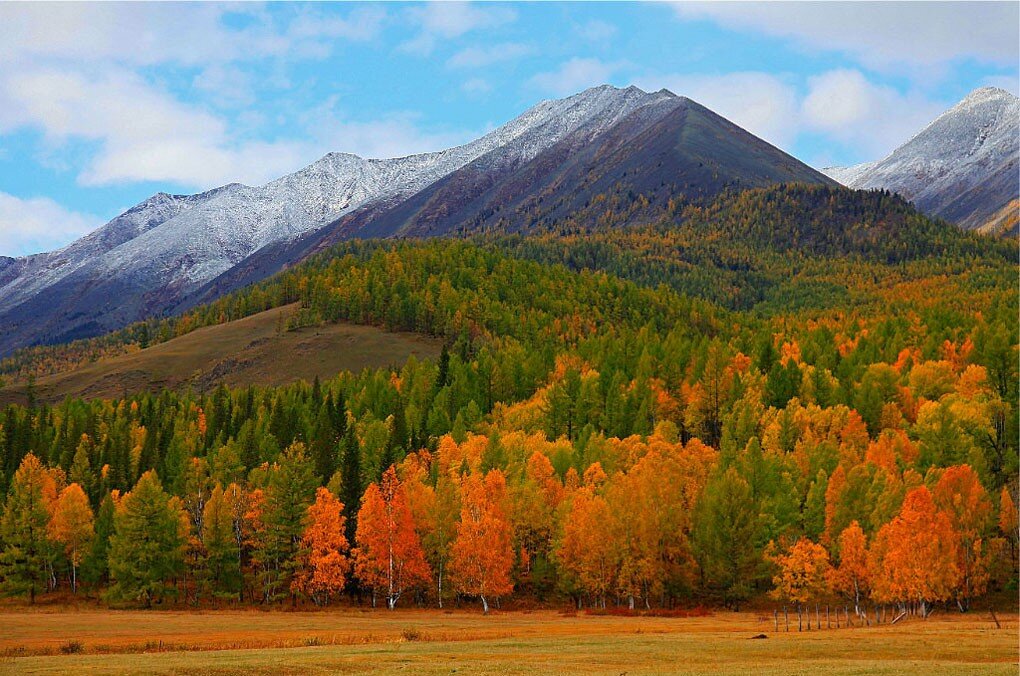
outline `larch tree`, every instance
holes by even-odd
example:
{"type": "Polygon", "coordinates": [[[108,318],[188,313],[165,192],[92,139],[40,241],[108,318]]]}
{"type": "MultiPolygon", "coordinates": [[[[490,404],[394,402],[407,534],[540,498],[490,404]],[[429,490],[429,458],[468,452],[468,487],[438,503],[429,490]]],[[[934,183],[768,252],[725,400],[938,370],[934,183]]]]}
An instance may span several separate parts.
{"type": "Polygon", "coordinates": [[[500,470],[491,470],[484,478],[476,474],[469,474],[463,478],[461,516],[452,550],[450,573],[455,589],[463,594],[480,598],[485,614],[489,608],[488,599],[512,593],[513,587],[511,573],[513,558],[510,524],[504,507],[506,488],[505,477],[500,470]]]}
{"type": "Polygon", "coordinates": [[[388,609],[393,609],[405,590],[428,584],[431,578],[431,572],[423,551],[405,489],[392,465],[384,473],[381,484],[371,483],[366,491],[358,517],[357,546],[354,553],[356,574],[360,581],[373,590],[373,599],[379,590],[385,592],[388,609]]]}
{"type": "Polygon", "coordinates": [[[922,616],[927,617],[929,603],[947,600],[953,596],[960,579],[958,564],[958,537],[948,516],[937,509],[930,491],[922,486],[909,491],[898,516],[878,531],[869,553],[869,572],[872,580],[873,598],[880,602],[918,602],[922,616]]]}
{"type": "Polygon", "coordinates": [[[989,578],[989,553],[986,537],[992,523],[993,506],[976,472],[968,464],[945,468],[933,490],[935,505],[948,516],[954,529],[959,536],[958,558],[957,562],[960,574],[960,580],[956,595],[957,604],[961,611],[968,610],[973,597],[984,595],[989,578]]]}
{"type": "Polygon", "coordinates": [[[870,592],[870,577],[868,569],[868,553],[866,537],[856,519],[838,537],[839,551],[839,564],[830,570],[830,583],[834,591],[844,596],[853,602],[856,615],[861,616],[861,602],[870,592]]]}
{"type": "Polygon", "coordinates": [[[213,595],[222,598],[237,598],[242,586],[239,547],[235,531],[235,515],[227,495],[221,485],[217,484],[213,489],[203,509],[201,540],[205,551],[205,565],[207,577],[213,595]]]}
{"type": "Polygon", "coordinates": [[[5,592],[14,595],[27,593],[32,604],[36,595],[45,590],[52,547],[49,538],[48,526],[52,507],[56,499],[56,483],[52,474],[34,454],[30,453],[23,458],[10,486],[0,525],[0,578],[5,592]]]}
{"type": "Polygon", "coordinates": [[[291,585],[293,591],[307,595],[318,605],[327,604],[332,596],[339,595],[346,585],[352,562],[348,556],[349,544],[345,535],[344,505],[325,486],[316,490],[316,499],[308,508],[298,556],[300,564],[295,574],[291,585]]]}
{"type": "Polygon", "coordinates": [[[134,488],[121,499],[114,514],[114,533],[110,540],[109,559],[110,573],[113,583],[110,593],[113,598],[143,601],[147,607],[171,590],[169,582],[182,571],[185,542],[182,536],[182,514],[177,502],[165,492],[155,471],[151,470],[143,474],[134,488]]]}
{"type": "Polygon", "coordinates": [[[290,584],[295,570],[301,565],[298,554],[305,528],[306,510],[311,503],[318,483],[312,463],[306,456],[304,445],[296,441],[281,454],[278,464],[273,467],[269,477],[261,519],[264,529],[254,543],[260,550],[260,558],[263,563],[263,591],[267,601],[278,600],[293,591],[290,584]]]}
{"type": "Polygon", "coordinates": [[[71,567],[71,584],[73,593],[77,593],[78,581],[78,570],[86,553],[90,549],[94,533],[94,515],[85,492],[79,484],[73,482],[61,492],[54,509],[49,525],[50,538],[61,545],[71,567]]]}
{"type": "Polygon", "coordinates": [[[730,467],[707,484],[694,516],[693,544],[695,556],[700,566],[703,586],[720,595],[727,605],[736,608],[749,597],[757,582],[762,576],[762,531],[761,516],[750,487],[734,468],[730,467]]]}

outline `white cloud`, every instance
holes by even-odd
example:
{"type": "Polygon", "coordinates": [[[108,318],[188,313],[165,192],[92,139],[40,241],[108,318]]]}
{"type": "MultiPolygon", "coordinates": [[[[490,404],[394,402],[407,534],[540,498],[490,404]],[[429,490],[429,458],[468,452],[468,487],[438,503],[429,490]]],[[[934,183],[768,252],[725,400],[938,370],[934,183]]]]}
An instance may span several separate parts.
{"type": "Polygon", "coordinates": [[[610,39],[617,33],[617,27],[604,21],[593,19],[579,25],[575,29],[576,33],[584,39],[593,42],[604,42],[610,39]]]}
{"type": "Polygon", "coordinates": [[[77,63],[107,61],[140,66],[170,63],[193,66],[270,57],[321,56],[331,48],[330,41],[338,39],[367,40],[378,34],[385,15],[379,7],[358,7],[343,17],[307,9],[285,26],[275,26],[268,14],[255,6],[194,3],[55,3],[49,4],[5,3],[0,6],[0,25],[4,25],[4,38],[0,43],[0,62],[12,63],[17,60],[62,59],[77,63]],[[226,19],[239,15],[250,15],[242,27],[232,28],[226,19]]]}
{"type": "Polygon", "coordinates": [[[231,139],[225,121],[197,107],[181,102],[129,71],[107,68],[93,77],[48,68],[0,76],[0,134],[25,127],[41,130],[50,145],[58,146],[73,139],[97,142],[97,150],[79,174],[79,182],[86,185],[102,185],[134,181],[170,181],[202,189],[231,181],[259,183],[293,169],[305,154],[296,143],[243,142],[231,139]]]}
{"type": "Polygon", "coordinates": [[[666,88],[676,94],[686,96],[704,105],[745,129],[777,146],[789,148],[798,133],[798,103],[796,89],[782,78],[763,72],[737,72],[718,75],[693,75],[677,74],[640,78],[635,82],[638,86],[650,91],[666,88]]]}
{"type": "Polygon", "coordinates": [[[990,86],[999,88],[1010,92],[1015,95],[1020,95],[1020,82],[1016,76],[987,76],[982,82],[982,86],[990,86]]]}
{"type": "Polygon", "coordinates": [[[439,40],[448,40],[460,37],[468,32],[482,28],[488,28],[516,21],[517,13],[511,9],[504,7],[479,5],[466,2],[429,2],[424,5],[410,8],[407,12],[409,19],[421,29],[418,35],[399,46],[405,51],[425,56],[430,55],[439,40]]]}
{"type": "Polygon", "coordinates": [[[535,53],[534,48],[527,44],[508,42],[485,46],[476,46],[468,47],[454,54],[446,63],[450,66],[456,68],[478,68],[487,66],[500,62],[514,60],[535,53]]]}
{"type": "Polygon", "coordinates": [[[253,81],[249,74],[241,69],[233,66],[220,64],[213,64],[199,72],[191,83],[193,87],[203,93],[206,99],[217,105],[225,107],[235,107],[248,106],[256,100],[253,81]]]}
{"type": "Polygon", "coordinates": [[[957,59],[973,58],[981,61],[1015,65],[1020,57],[1020,42],[1017,37],[1017,27],[1020,22],[1020,4],[1012,2],[701,2],[674,4],[676,13],[683,19],[709,19],[729,28],[758,32],[777,37],[791,38],[804,47],[819,51],[834,50],[851,54],[867,66],[885,69],[938,66],[957,59]]]}
{"type": "Polygon", "coordinates": [[[96,216],[69,211],[51,199],[44,197],[20,198],[0,191],[0,255],[19,256],[53,249],[79,237],[101,225],[102,220],[96,216]]]}
{"type": "Polygon", "coordinates": [[[462,91],[469,94],[483,94],[492,91],[493,87],[488,81],[483,78],[479,78],[471,78],[464,82],[461,86],[462,91]]]}
{"type": "Polygon", "coordinates": [[[847,145],[851,144],[864,153],[877,159],[904,142],[947,108],[947,103],[931,101],[921,94],[912,92],[903,94],[893,88],[873,83],[857,70],[839,69],[808,79],[808,93],[802,103],[802,120],[806,127],[820,132],[847,145]]]}
{"type": "Polygon", "coordinates": [[[302,116],[301,124],[309,132],[313,146],[351,153],[370,158],[390,158],[440,150],[466,142],[479,135],[472,131],[426,131],[418,125],[418,115],[409,112],[395,113],[374,120],[364,121],[350,120],[338,106],[338,97],[333,97],[325,103],[311,110],[302,116]]]}
{"type": "Polygon", "coordinates": [[[817,134],[852,150],[854,155],[877,160],[905,141],[949,107],[947,102],[932,100],[917,91],[900,92],[894,88],[872,82],[859,71],[850,69],[836,69],[808,78],[803,94],[786,76],[762,72],[741,72],[716,75],[692,74],[647,75],[634,80],[636,85],[650,91],[664,87],[677,94],[691,98],[778,147],[791,151],[803,134],[817,134]]]}
{"type": "Polygon", "coordinates": [[[530,79],[530,84],[542,90],[558,96],[564,96],[576,93],[586,88],[606,83],[622,66],[617,63],[607,63],[595,58],[574,58],[563,63],[555,70],[537,74],[530,79]]]}

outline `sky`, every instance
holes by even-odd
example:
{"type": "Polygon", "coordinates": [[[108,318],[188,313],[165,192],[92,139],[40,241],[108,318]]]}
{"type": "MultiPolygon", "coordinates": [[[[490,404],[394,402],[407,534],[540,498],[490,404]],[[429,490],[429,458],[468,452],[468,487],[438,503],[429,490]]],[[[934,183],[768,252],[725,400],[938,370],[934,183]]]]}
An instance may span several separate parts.
{"type": "Polygon", "coordinates": [[[542,99],[564,97],[600,83],[668,90],[694,99],[813,166],[845,165],[881,158],[978,86],[997,86],[1018,94],[1020,3],[838,3],[528,3],[101,4],[0,3],[0,255],[21,256],[63,246],[156,192],[193,193],[231,182],[259,184],[301,168],[332,150],[388,158],[438,149],[468,141],[517,116],[542,99]]]}

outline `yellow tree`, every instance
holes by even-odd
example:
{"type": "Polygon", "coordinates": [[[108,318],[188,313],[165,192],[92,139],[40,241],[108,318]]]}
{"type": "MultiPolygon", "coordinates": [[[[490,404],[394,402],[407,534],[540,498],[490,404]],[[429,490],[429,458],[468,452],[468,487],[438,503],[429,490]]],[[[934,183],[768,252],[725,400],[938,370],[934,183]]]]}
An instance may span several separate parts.
{"type": "Polygon", "coordinates": [[[770,593],[774,598],[796,604],[800,618],[803,606],[812,601],[816,601],[827,592],[830,566],[827,550],[820,545],[802,537],[785,553],[770,556],[779,569],[773,578],[775,589],[770,593]]]}
{"type": "Polygon", "coordinates": [[[348,544],[345,534],[345,518],[343,514],[343,505],[327,488],[321,487],[317,489],[315,502],[307,508],[305,527],[301,540],[298,556],[299,565],[291,584],[292,591],[305,594],[313,599],[317,604],[328,603],[330,596],[343,591],[352,564],[347,556],[348,544]]]}
{"type": "Polygon", "coordinates": [[[71,583],[73,593],[77,592],[77,571],[85,554],[89,550],[94,534],[94,515],[87,497],[79,484],[73,482],[61,492],[49,523],[50,538],[62,546],[71,566],[71,583]]]}
{"type": "Polygon", "coordinates": [[[588,594],[596,607],[605,607],[606,595],[614,588],[619,564],[617,545],[607,526],[613,522],[613,516],[605,499],[586,486],[575,493],[563,524],[563,531],[557,550],[557,558],[563,569],[572,575],[578,588],[584,593],[588,594]]]}
{"type": "Polygon", "coordinates": [[[838,537],[839,551],[839,565],[830,569],[829,581],[834,591],[845,596],[853,601],[856,614],[861,615],[860,601],[869,593],[870,586],[867,559],[868,554],[866,537],[858,522],[854,520],[838,537]]]}
{"type": "Polygon", "coordinates": [[[937,507],[948,515],[951,523],[959,537],[958,557],[957,562],[960,574],[960,581],[956,596],[957,604],[962,612],[968,609],[972,598],[985,593],[989,577],[989,554],[985,537],[992,522],[993,505],[980,481],[976,472],[968,464],[945,468],[933,490],[933,496],[937,507]]]}
{"type": "Polygon", "coordinates": [[[937,509],[930,491],[923,485],[907,493],[899,515],[879,530],[869,553],[869,573],[872,580],[872,597],[879,602],[919,602],[921,615],[927,617],[928,603],[947,600],[953,595],[960,578],[958,563],[958,537],[948,516],[937,509]]]}
{"type": "Polygon", "coordinates": [[[463,478],[461,516],[452,550],[450,573],[455,589],[463,594],[480,597],[485,614],[489,609],[488,598],[512,593],[513,586],[510,574],[513,562],[510,525],[504,505],[506,494],[505,477],[501,471],[491,470],[484,478],[474,473],[463,478]]]}
{"type": "Polygon", "coordinates": [[[372,483],[365,492],[359,513],[356,537],[357,546],[354,552],[356,576],[373,591],[373,600],[377,590],[385,590],[388,608],[392,610],[404,591],[429,583],[431,573],[422,548],[404,486],[397,477],[395,469],[392,465],[384,473],[381,484],[372,483]]]}

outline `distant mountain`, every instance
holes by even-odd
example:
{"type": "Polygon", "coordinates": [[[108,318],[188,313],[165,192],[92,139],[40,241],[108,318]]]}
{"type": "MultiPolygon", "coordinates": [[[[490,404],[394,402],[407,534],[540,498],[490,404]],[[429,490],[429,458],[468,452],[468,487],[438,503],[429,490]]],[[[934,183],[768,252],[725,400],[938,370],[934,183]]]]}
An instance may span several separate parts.
{"type": "Polygon", "coordinates": [[[582,127],[525,162],[508,162],[499,150],[484,155],[383,213],[371,208],[354,212],[337,222],[337,237],[432,236],[492,229],[525,231],[538,224],[546,224],[592,206],[593,201],[622,194],[664,203],[671,199],[704,202],[727,190],[734,191],[783,183],[832,183],[827,177],[693,101],[662,90],[601,135],[582,127]]]}
{"type": "Polygon", "coordinates": [[[897,192],[914,203],[921,211],[956,223],[963,228],[989,232],[1017,231],[1016,201],[1020,195],[1020,99],[1001,89],[983,88],[974,91],[882,160],[849,167],[830,167],[822,171],[846,186],[863,189],[882,188],[897,192]]]}
{"type": "Polygon", "coordinates": [[[661,201],[677,195],[706,200],[724,190],[786,182],[831,183],[828,178],[694,102],[663,90],[655,93],[601,86],[564,99],[541,102],[514,120],[468,144],[438,152],[384,160],[334,153],[295,173],[258,187],[232,184],[192,196],[157,194],[62,250],[16,259],[0,258],[0,356],[22,346],[95,335],[147,316],[175,311],[262,278],[298,260],[325,243],[351,237],[436,236],[495,226],[525,229],[537,220],[558,217],[589,203],[596,195],[623,188],[661,201]]]}

